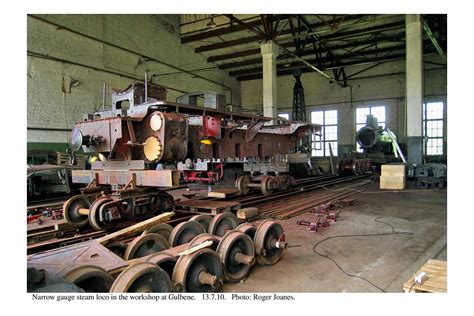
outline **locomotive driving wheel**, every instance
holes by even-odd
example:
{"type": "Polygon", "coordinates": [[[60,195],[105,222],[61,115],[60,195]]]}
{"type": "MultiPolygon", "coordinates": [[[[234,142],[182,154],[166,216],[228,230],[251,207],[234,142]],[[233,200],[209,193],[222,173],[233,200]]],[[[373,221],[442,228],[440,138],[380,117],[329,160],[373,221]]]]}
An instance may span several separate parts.
{"type": "Polygon", "coordinates": [[[222,237],[227,231],[235,229],[238,225],[238,221],[236,216],[233,213],[229,212],[225,212],[217,215],[213,218],[209,225],[209,229],[208,230],[210,234],[222,237]]]}
{"type": "Polygon", "coordinates": [[[284,240],[284,231],[282,226],[278,223],[272,220],[263,220],[257,228],[255,234],[254,239],[256,258],[258,263],[262,265],[272,265],[276,263],[280,258],[282,254],[284,248],[286,248],[286,243],[284,240]]]}
{"type": "Polygon", "coordinates": [[[217,253],[223,265],[223,275],[226,280],[233,282],[238,282],[247,276],[251,268],[255,263],[255,248],[252,239],[245,234],[237,230],[233,230],[226,233],[217,247],[217,253]]]}
{"type": "Polygon", "coordinates": [[[144,231],[143,231],[142,235],[145,235],[151,233],[156,233],[161,235],[162,236],[167,240],[169,239],[169,236],[173,228],[171,225],[164,223],[160,223],[152,226],[144,231]]]}
{"type": "Polygon", "coordinates": [[[196,221],[200,223],[204,228],[205,232],[209,231],[208,230],[209,224],[211,222],[212,218],[210,215],[200,214],[202,215],[196,215],[190,218],[189,221],[196,221]]]}
{"type": "Polygon", "coordinates": [[[167,253],[162,251],[163,252],[156,253],[148,257],[147,261],[153,263],[157,265],[165,271],[169,276],[171,279],[173,271],[177,261],[177,258],[167,253]]]}
{"type": "Polygon", "coordinates": [[[169,237],[169,244],[173,247],[183,244],[187,243],[193,239],[197,235],[205,233],[203,226],[199,222],[195,221],[188,221],[179,224],[175,226],[171,233],[169,237]]]}
{"type": "Polygon", "coordinates": [[[63,214],[69,225],[76,227],[82,227],[88,224],[88,216],[85,210],[90,208],[91,204],[87,196],[83,195],[76,195],[64,202],[63,207],[63,214]]]}
{"type": "Polygon", "coordinates": [[[190,254],[179,257],[173,272],[173,290],[179,292],[216,292],[219,288],[222,282],[222,266],[218,256],[215,251],[207,248],[204,248],[190,254]]]}
{"type": "Polygon", "coordinates": [[[171,292],[172,287],[170,278],[166,272],[155,264],[150,262],[138,262],[131,265],[124,270],[120,274],[112,285],[110,292],[123,293],[148,293],[167,292],[171,292]]]}
{"type": "Polygon", "coordinates": [[[113,201],[111,198],[106,197],[102,197],[97,199],[92,203],[88,217],[89,222],[92,227],[96,230],[101,231],[106,231],[111,229],[115,227],[115,223],[106,223],[102,221],[100,221],[100,215],[99,215],[102,210],[102,207],[107,203],[113,201]]]}
{"type": "Polygon", "coordinates": [[[159,252],[165,250],[169,248],[169,243],[164,237],[159,234],[153,233],[143,235],[136,238],[129,244],[125,252],[124,257],[125,260],[131,260],[131,259],[143,257],[150,254],[159,252]]]}
{"type": "Polygon", "coordinates": [[[64,279],[74,284],[82,289],[86,292],[108,292],[112,285],[114,281],[113,277],[107,272],[103,269],[97,266],[91,265],[82,265],[74,268],[68,272],[64,275],[64,279]]]}
{"type": "Polygon", "coordinates": [[[248,184],[250,183],[250,179],[249,176],[245,175],[238,177],[235,182],[235,187],[239,190],[240,194],[246,194],[250,191],[249,190],[248,184]]]}
{"type": "Polygon", "coordinates": [[[189,249],[193,247],[203,243],[210,240],[210,241],[214,242],[213,243],[209,249],[216,250],[218,245],[220,242],[219,238],[216,236],[209,233],[203,233],[205,234],[201,234],[192,239],[189,243],[187,249],[189,249]]]}

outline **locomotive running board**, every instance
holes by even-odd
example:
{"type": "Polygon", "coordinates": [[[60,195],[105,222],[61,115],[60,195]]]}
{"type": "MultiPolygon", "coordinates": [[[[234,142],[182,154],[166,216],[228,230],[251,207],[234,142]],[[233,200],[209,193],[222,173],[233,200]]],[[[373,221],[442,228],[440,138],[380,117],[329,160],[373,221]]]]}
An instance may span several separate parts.
{"type": "Polygon", "coordinates": [[[98,185],[127,185],[134,176],[136,180],[135,185],[140,186],[158,187],[169,188],[179,186],[179,171],[171,170],[72,170],[72,183],[82,183],[87,184],[96,179],[98,185]]]}

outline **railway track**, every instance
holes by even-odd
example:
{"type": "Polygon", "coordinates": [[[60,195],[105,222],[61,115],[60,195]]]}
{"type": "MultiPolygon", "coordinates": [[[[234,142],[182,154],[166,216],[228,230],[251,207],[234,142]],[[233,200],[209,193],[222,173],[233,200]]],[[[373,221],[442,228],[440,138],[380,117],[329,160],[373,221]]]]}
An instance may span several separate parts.
{"type": "MultiPolygon", "coordinates": [[[[226,199],[226,201],[239,201],[242,207],[258,207],[260,216],[264,218],[287,219],[305,212],[315,207],[336,199],[341,199],[357,192],[354,190],[368,183],[367,181],[357,182],[355,181],[366,179],[369,175],[341,177],[329,175],[319,177],[302,179],[298,181],[296,186],[291,189],[280,192],[275,192],[269,195],[265,196],[257,192],[251,192],[245,195],[236,195],[226,199]],[[328,186],[335,187],[333,193],[321,193],[321,189],[328,186]]],[[[53,228],[49,230],[32,232],[27,235],[27,253],[31,254],[56,248],[104,236],[106,233],[101,231],[85,230],[71,227],[59,230],[53,228]]],[[[28,209],[35,209],[40,207],[61,208],[65,198],[58,198],[56,199],[44,200],[28,206],[28,209]]],[[[190,218],[194,213],[183,210],[176,210],[177,217],[167,223],[175,225],[190,218]]],[[[216,198],[196,198],[196,200],[223,200],[216,198]]],[[[127,222],[117,226],[117,230],[131,224],[127,222]]]]}

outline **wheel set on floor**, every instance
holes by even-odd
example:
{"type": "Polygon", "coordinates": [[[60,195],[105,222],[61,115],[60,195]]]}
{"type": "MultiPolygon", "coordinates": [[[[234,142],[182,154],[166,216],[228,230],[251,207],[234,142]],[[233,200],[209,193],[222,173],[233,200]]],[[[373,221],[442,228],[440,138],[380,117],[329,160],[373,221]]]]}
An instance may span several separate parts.
{"type": "Polygon", "coordinates": [[[174,227],[167,224],[159,224],[150,228],[129,242],[115,241],[105,246],[110,250],[127,261],[129,265],[121,271],[114,271],[110,274],[100,268],[92,266],[82,266],[68,272],[66,279],[88,292],[217,292],[224,282],[238,282],[248,276],[255,263],[262,265],[272,265],[278,261],[287,245],[284,239],[284,232],[280,224],[272,220],[265,220],[259,223],[245,223],[239,226],[238,221],[234,214],[227,212],[215,216],[199,215],[174,227]]]}

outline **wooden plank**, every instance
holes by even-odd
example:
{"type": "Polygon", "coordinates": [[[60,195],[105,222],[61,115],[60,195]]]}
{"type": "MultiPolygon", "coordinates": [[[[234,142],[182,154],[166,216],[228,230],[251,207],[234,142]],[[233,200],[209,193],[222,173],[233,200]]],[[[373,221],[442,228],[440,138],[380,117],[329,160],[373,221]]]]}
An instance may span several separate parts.
{"type": "Polygon", "coordinates": [[[225,189],[221,189],[213,191],[208,192],[208,197],[221,198],[226,198],[230,195],[233,195],[239,193],[239,190],[234,188],[223,188],[225,189]]]}
{"type": "Polygon", "coordinates": [[[397,176],[381,176],[380,179],[380,189],[381,189],[401,190],[405,189],[406,184],[406,180],[405,176],[401,177],[397,176]]]}
{"type": "Polygon", "coordinates": [[[113,233],[97,239],[98,242],[103,245],[116,240],[126,238],[130,236],[137,235],[156,224],[162,223],[169,220],[175,213],[173,212],[167,212],[154,217],[144,221],[133,225],[113,233]]]}
{"type": "Polygon", "coordinates": [[[447,262],[443,261],[430,259],[406,282],[404,283],[403,288],[406,293],[411,292],[419,292],[442,293],[447,293],[447,262]],[[427,276],[426,280],[421,284],[415,284],[415,277],[422,272],[425,272],[427,276]]]}
{"type": "Polygon", "coordinates": [[[258,216],[258,208],[254,207],[247,207],[249,208],[244,208],[237,211],[237,218],[242,219],[247,219],[258,216]]]}

